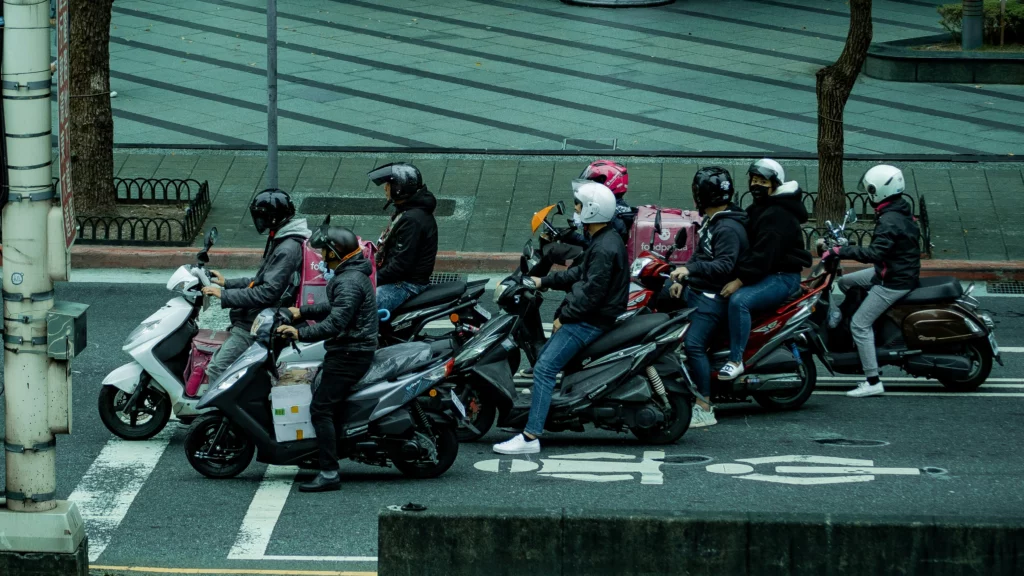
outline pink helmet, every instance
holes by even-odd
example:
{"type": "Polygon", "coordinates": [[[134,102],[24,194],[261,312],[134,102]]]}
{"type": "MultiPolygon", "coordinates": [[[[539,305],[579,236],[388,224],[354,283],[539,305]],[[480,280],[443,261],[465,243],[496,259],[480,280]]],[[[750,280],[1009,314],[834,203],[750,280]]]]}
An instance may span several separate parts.
{"type": "Polygon", "coordinates": [[[591,180],[605,185],[612,191],[615,196],[623,196],[627,191],[629,178],[626,167],[617,163],[607,160],[597,160],[589,165],[581,174],[580,179],[591,180]]]}

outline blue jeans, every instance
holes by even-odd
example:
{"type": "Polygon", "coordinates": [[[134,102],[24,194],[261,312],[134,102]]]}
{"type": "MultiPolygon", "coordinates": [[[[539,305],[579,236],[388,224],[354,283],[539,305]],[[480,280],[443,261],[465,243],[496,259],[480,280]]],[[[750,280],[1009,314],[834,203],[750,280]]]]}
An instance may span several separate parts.
{"type": "Polygon", "coordinates": [[[745,286],[736,291],[729,299],[730,361],[738,363],[742,361],[752,326],[751,314],[775,309],[799,288],[801,278],[798,273],[776,273],[768,276],[758,283],[750,286],[745,286]]]}
{"type": "Polygon", "coordinates": [[[726,315],[728,302],[720,295],[716,295],[713,299],[687,287],[684,295],[687,307],[696,309],[689,317],[690,321],[690,327],[685,335],[684,348],[687,359],[687,366],[698,392],[707,400],[710,395],[710,378],[711,368],[707,353],[707,342],[726,315]]]}
{"type": "Polygon", "coordinates": [[[541,350],[534,368],[534,382],[531,394],[532,398],[528,421],[525,432],[535,437],[542,435],[550,406],[557,375],[581,350],[604,334],[604,330],[585,323],[564,324],[557,332],[555,332],[541,350]]]}
{"type": "Polygon", "coordinates": [[[420,294],[427,289],[430,285],[419,285],[406,282],[399,282],[394,284],[380,285],[376,287],[377,308],[392,312],[413,296],[420,294]]]}

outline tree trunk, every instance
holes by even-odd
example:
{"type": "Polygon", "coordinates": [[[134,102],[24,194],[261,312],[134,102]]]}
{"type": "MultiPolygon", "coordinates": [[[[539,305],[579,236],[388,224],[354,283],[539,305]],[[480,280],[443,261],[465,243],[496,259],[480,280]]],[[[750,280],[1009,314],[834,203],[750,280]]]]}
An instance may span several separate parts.
{"type": "Polygon", "coordinates": [[[76,213],[83,215],[105,215],[113,212],[115,197],[113,182],[113,121],[110,95],[109,42],[113,0],[69,0],[70,40],[70,138],[76,213]]]}
{"type": "Polygon", "coordinates": [[[844,109],[866,57],[872,38],[871,0],[849,0],[851,17],[848,35],[843,51],[835,63],[819,70],[816,75],[816,89],[818,105],[818,132],[819,186],[815,214],[818,226],[822,226],[825,220],[840,221],[847,206],[843,174],[844,136],[844,109]]]}

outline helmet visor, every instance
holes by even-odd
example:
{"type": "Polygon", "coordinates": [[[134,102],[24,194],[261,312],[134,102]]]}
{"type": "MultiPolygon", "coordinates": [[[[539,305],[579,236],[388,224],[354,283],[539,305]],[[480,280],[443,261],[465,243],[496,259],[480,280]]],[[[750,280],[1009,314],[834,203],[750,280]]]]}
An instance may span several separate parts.
{"type": "Polygon", "coordinates": [[[869,189],[868,185],[865,184],[865,181],[867,174],[870,170],[864,172],[858,181],[857,188],[858,191],[864,193],[873,194],[875,191],[869,189]]]}
{"type": "Polygon", "coordinates": [[[327,225],[322,225],[315,230],[309,240],[309,246],[314,249],[321,250],[328,248],[328,239],[327,235],[328,227],[327,225]]]}
{"type": "Polygon", "coordinates": [[[393,163],[390,163],[372,170],[367,174],[369,179],[377,186],[379,186],[389,181],[393,178],[393,168],[392,170],[393,163]]]}
{"type": "Polygon", "coordinates": [[[755,163],[750,166],[748,170],[748,175],[753,176],[758,175],[772,182],[778,182],[779,178],[777,173],[769,167],[761,165],[755,163]]]}

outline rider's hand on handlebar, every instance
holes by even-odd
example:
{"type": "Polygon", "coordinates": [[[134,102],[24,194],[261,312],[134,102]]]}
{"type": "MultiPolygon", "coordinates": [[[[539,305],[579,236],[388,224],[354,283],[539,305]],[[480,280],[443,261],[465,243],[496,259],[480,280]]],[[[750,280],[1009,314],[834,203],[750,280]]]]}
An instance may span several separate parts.
{"type": "Polygon", "coordinates": [[[205,286],[201,291],[204,296],[212,296],[217,298],[221,298],[221,288],[214,286],[205,286]]]}
{"type": "Polygon", "coordinates": [[[532,276],[531,275],[531,279],[535,285],[536,289],[541,289],[542,282],[541,278],[532,276]]]}
{"type": "Polygon", "coordinates": [[[690,271],[684,266],[676,269],[672,271],[670,275],[671,279],[675,282],[680,282],[688,276],[690,271]]]}
{"type": "Polygon", "coordinates": [[[817,255],[820,256],[824,255],[824,254],[827,249],[827,241],[823,238],[817,239],[816,246],[817,255]]]}
{"type": "Polygon", "coordinates": [[[226,282],[224,277],[219,271],[215,270],[209,270],[210,276],[212,276],[213,283],[219,286],[224,287],[226,282]]]}
{"type": "Polygon", "coordinates": [[[298,330],[292,326],[282,325],[277,329],[277,333],[282,337],[292,340],[298,340],[298,330]]]}
{"type": "Polygon", "coordinates": [[[301,313],[299,308],[295,307],[293,307],[288,308],[288,309],[291,314],[293,320],[300,320],[301,318],[301,313]]]}
{"type": "Polygon", "coordinates": [[[674,283],[670,288],[669,293],[672,298],[681,298],[683,291],[683,285],[679,283],[674,283]]]}
{"type": "Polygon", "coordinates": [[[821,254],[821,258],[822,262],[826,261],[833,258],[838,258],[840,250],[841,249],[837,246],[828,249],[821,254]]]}

